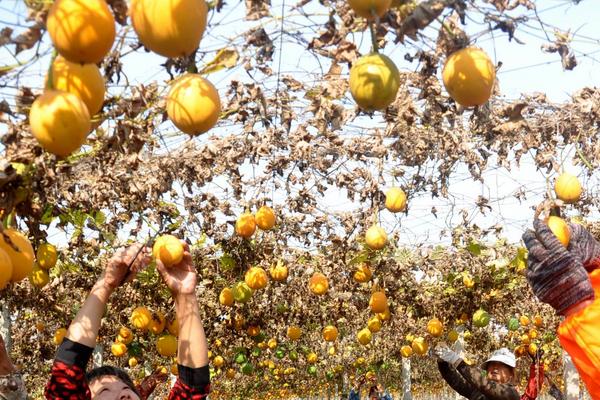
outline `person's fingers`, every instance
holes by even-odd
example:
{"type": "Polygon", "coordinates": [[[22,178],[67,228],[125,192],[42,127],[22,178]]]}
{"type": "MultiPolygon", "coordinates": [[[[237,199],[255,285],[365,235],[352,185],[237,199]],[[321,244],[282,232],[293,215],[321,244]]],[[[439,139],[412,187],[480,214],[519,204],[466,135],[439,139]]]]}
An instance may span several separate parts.
{"type": "Polygon", "coordinates": [[[536,233],[537,237],[540,242],[545,248],[553,250],[564,249],[564,247],[558,239],[551,230],[547,224],[539,219],[534,219],[534,226],[536,233]]]}
{"type": "Polygon", "coordinates": [[[525,245],[528,250],[528,258],[530,258],[530,261],[539,260],[545,259],[547,255],[547,251],[542,244],[537,238],[535,232],[531,230],[528,230],[523,234],[522,239],[525,245]],[[535,260],[531,260],[532,257],[535,260]]]}

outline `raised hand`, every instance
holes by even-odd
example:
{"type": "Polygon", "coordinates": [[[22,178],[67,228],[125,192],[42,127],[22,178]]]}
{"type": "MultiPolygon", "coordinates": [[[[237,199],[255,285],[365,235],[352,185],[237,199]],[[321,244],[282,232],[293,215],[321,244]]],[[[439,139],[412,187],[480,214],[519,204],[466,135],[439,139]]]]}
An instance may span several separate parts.
{"type": "Polygon", "coordinates": [[[109,259],[102,277],[104,284],[112,291],[124,283],[133,279],[138,272],[150,263],[151,259],[150,255],[151,253],[150,249],[143,246],[142,244],[137,243],[125,248],[120,249],[109,259]]]}
{"type": "Polygon", "coordinates": [[[180,295],[195,294],[195,290],[197,282],[197,273],[193,265],[192,257],[189,251],[189,245],[183,241],[184,249],[184,254],[181,262],[171,267],[166,267],[158,258],[156,261],[157,269],[174,296],[180,295]]]}
{"type": "Polygon", "coordinates": [[[569,223],[570,233],[571,231],[570,241],[568,249],[580,258],[585,268],[589,272],[600,267],[600,243],[593,237],[589,231],[579,224],[569,223]]]}
{"type": "Polygon", "coordinates": [[[455,352],[451,350],[447,347],[442,345],[438,345],[432,352],[440,359],[446,362],[454,367],[458,366],[463,359],[455,352]]]}
{"type": "Polygon", "coordinates": [[[584,301],[594,299],[594,291],[587,273],[579,256],[565,248],[551,231],[547,225],[537,218],[534,222],[535,231],[527,230],[522,237],[529,251],[528,260],[527,279],[535,294],[540,300],[551,305],[555,310],[561,314],[584,301]]]}

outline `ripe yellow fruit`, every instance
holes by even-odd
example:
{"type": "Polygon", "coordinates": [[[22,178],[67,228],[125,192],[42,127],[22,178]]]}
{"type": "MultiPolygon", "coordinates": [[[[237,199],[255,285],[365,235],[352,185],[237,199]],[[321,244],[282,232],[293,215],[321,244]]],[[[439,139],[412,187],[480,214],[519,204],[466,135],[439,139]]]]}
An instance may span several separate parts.
{"type": "Polygon", "coordinates": [[[164,315],[164,314],[159,311],[152,313],[152,320],[149,327],[150,332],[156,335],[160,334],[164,331],[166,324],[166,319],[164,315]]]}
{"type": "Polygon", "coordinates": [[[459,336],[458,332],[455,330],[451,330],[448,334],[448,340],[453,343],[454,342],[458,340],[459,336]]]}
{"type": "Polygon", "coordinates": [[[0,290],[4,289],[10,281],[13,273],[13,267],[11,259],[7,253],[2,249],[0,247],[0,290]]]}
{"type": "Polygon", "coordinates": [[[136,329],[144,331],[149,328],[152,321],[152,314],[147,308],[143,307],[138,307],[134,309],[131,315],[130,320],[132,324],[136,329]]]}
{"type": "Polygon", "coordinates": [[[299,339],[302,335],[302,331],[299,327],[295,326],[289,326],[287,330],[287,336],[290,340],[294,341],[299,339]]]}
{"type": "Polygon", "coordinates": [[[174,357],[177,352],[177,338],[172,335],[168,334],[160,337],[156,342],[156,347],[158,352],[161,356],[168,357],[174,357]]]}
{"type": "Polygon", "coordinates": [[[177,128],[190,135],[198,135],[206,132],[212,128],[218,120],[221,110],[221,104],[219,94],[217,90],[212,83],[198,74],[189,73],[182,76],[173,82],[167,97],[166,107],[167,115],[177,128]]]}
{"type": "Polygon", "coordinates": [[[266,272],[263,268],[257,267],[252,267],[248,269],[245,275],[245,282],[251,289],[255,290],[262,289],[266,287],[268,283],[268,276],[266,272]]]}
{"type": "Polygon", "coordinates": [[[529,325],[530,323],[530,319],[526,315],[522,315],[521,317],[520,315],[519,321],[521,325],[522,326],[524,327],[529,325]]]}
{"type": "Polygon", "coordinates": [[[372,225],[367,231],[365,237],[365,241],[368,247],[373,250],[380,250],[384,248],[387,242],[387,235],[383,228],[377,225],[372,225]]]}
{"type": "Polygon", "coordinates": [[[444,66],[442,73],[444,86],[452,98],[458,103],[465,107],[469,107],[482,105],[488,101],[492,93],[495,81],[496,73],[493,63],[485,52],[475,47],[469,47],[455,52],[449,56],[444,66]]]}
{"type": "Polygon", "coordinates": [[[367,345],[371,342],[372,336],[371,332],[368,328],[364,328],[358,332],[357,337],[358,342],[363,345],[367,345]]]}
{"type": "Polygon", "coordinates": [[[387,191],[386,196],[385,205],[388,210],[395,213],[403,211],[406,209],[407,197],[405,193],[401,188],[397,187],[392,187],[387,191]]]}
{"type": "Polygon", "coordinates": [[[403,345],[405,346],[402,346],[400,352],[402,356],[403,357],[408,358],[412,356],[413,352],[412,347],[407,345],[403,345]]]}
{"type": "Polygon", "coordinates": [[[113,16],[104,0],[56,0],[50,9],[47,17],[46,26],[51,39],[59,54],[71,62],[83,64],[92,63],[96,64],[102,61],[113,45],[116,34],[115,21],[113,16]]]}
{"type": "Polygon", "coordinates": [[[116,357],[120,357],[124,356],[127,352],[127,347],[124,343],[118,342],[116,342],[111,345],[111,353],[116,357]]]}
{"type": "Polygon", "coordinates": [[[276,218],[274,212],[270,207],[266,206],[262,206],[256,213],[255,218],[256,223],[260,229],[265,230],[269,230],[274,227],[276,222],[276,218]]]}
{"type": "Polygon", "coordinates": [[[229,307],[233,306],[234,302],[233,293],[231,289],[227,287],[220,292],[219,299],[220,304],[229,307]]]}
{"type": "Polygon", "coordinates": [[[318,357],[316,353],[312,352],[311,352],[307,355],[306,359],[309,364],[314,364],[318,361],[318,357]]]}
{"type": "Polygon", "coordinates": [[[400,84],[400,75],[396,66],[392,60],[383,54],[373,53],[368,55],[361,57],[353,63],[350,73],[349,83],[350,91],[354,100],[360,107],[366,111],[384,110],[395,100],[400,84]]]}
{"type": "Polygon", "coordinates": [[[357,15],[367,19],[368,20],[374,20],[375,16],[382,17],[390,8],[392,4],[392,0],[348,0],[348,4],[354,11],[357,15]]]}
{"type": "Polygon", "coordinates": [[[428,322],[427,327],[427,331],[430,335],[434,337],[438,337],[442,335],[443,331],[443,325],[439,319],[437,318],[433,318],[428,322]]]}
{"type": "Polygon", "coordinates": [[[134,336],[132,332],[129,328],[125,327],[121,327],[119,330],[116,340],[116,342],[120,342],[125,344],[126,345],[130,344],[133,340],[134,336]]]}
{"type": "Polygon", "coordinates": [[[338,335],[338,330],[335,326],[329,325],[323,328],[322,335],[325,341],[330,342],[334,341],[337,339],[338,335]]]}
{"type": "Polygon", "coordinates": [[[58,258],[57,248],[51,244],[47,243],[42,243],[38,248],[36,254],[36,258],[38,266],[43,269],[48,270],[55,266],[58,258]]]}
{"type": "Polygon", "coordinates": [[[573,203],[579,200],[582,192],[582,187],[577,177],[571,174],[567,173],[563,173],[556,179],[554,189],[557,197],[567,203],[573,203]]]}
{"type": "Polygon", "coordinates": [[[538,336],[539,335],[537,330],[535,328],[531,328],[528,332],[528,336],[532,339],[536,339],[538,336]]]}
{"type": "Polygon", "coordinates": [[[29,240],[26,236],[12,228],[8,228],[3,231],[4,234],[0,234],[0,249],[6,253],[10,259],[12,264],[12,270],[11,281],[16,282],[21,281],[29,275],[33,269],[34,261],[34,250],[29,240]],[[4,235],[8,236],[13,245],[16,246],[17,251],[4,240],[4,235]]]}
{"type": "Polygon", "coordinates": [[[176,318],[167,325],[167,329],[171,335],[178,336],[179,331],[179,327],[178,320],[176,318]]]}
{"type": "Polygon", "coordinates": [[[356,282],[361,283],[365,283],[369,281],[372,277],[372,272],[368,264],[364,263],[363,263],[357,267],[357,269],[354,273],[353,277],[356,282]]]}
{"type": "Polygon", "coordinates": [[[132,0],[130,8],[130,14],[133,26],[142,44],[150,50],[165,57],[172,58],[185,56],[189,55],[198,48],[207,23],[207,16],[208,8],[204,0],[173,0],[167,1],[145,0],[132,0]]]}
{"type": "Polygon", "coordinates": [[[527,347],[523,345],[520,345],[516,347],[514,351],[516,357],[521,357],[525,355],[527,351],[527,347]]]}
{"type": "Polygon", "coordinates": [[[287,279],[288,275],[288,268],[280,261],[278,261],[276,265],[271,267],[270,270],[270,274],[272,279],[276,281],[284,281],[287,279]]]}
{"type": "Polygon", "coordinates": [[[373,316],[368,320],[367,327],[372,333],[376,333],[380,331],[382,326],[381,320],[376,316],[373,316]]]}
{"type": "Polygon", "coordinates": [[[29,279],[32,285],[33,285],[40,289],[47,285],[49,281],[49,276],[47,272],[36,265],[35,264],[29,276],[29,279]]]}
{"type": "Polygon", "coordinates": [[[411,345],[413,352],[419,355],[423,355],[427,353],[428,349],[428,345],[424,338],[420,337],[416,337],[413,341],[411,345]]]}
{"type": "Polygon", "coordinates": [[[225,362],[222,356],[215,356],[212,361],[213,366],[216,368],[221,368],[225,363],[225,362]]]}
{"type": "Polygon", "coordinates": [[[55,59],[52,65],[52,85],[53,89],[60,90],[74,94],[80,98],[86,105],[90,115],[92,116],[98,113],[101,109],[104,101],[105,89],[105,82],[97,65],[92,63],[88,64],[73,63],[59,55],[55,59]]]}
{"type": "Polygon", "coordinates": [[[470,274],[466,273],[463,276],[463,283],[465,287],[469,288],[473,288],[475,284],[475,282],[473,278],[470,274]]]}
{"type": "Polygon", "coordinates": [[[533,321],[534,325],[538,328],[541,328],[543,325],[543,320],[541,316],[540,315],[536,315],[535,317],[534,315],[533,321]]]}
{"type": "Polygon", "coordinates": [[[386,308],[388,307],[387,298],[383,291],[377,291],[372,294],[369,303],[372,312],[377,313],[381,313],[385,312],[386,308]]]}
{"type": "Polygon", "coordinates": [[[566,247],[568,246],[570,239],[570,231],[568,225],[562,218],[555,216],[550,216],[547,221],[547,225],[561,243],[566,247]]]}
{"type": "Polygon", "coordinates": [[[226,373],[227,378],[232,379],[235,377],[236,373],[236,372],[233,368],[229,368],[226,373]]]}
{"type": "Polygon", "coordinates": [[[278,343],[276,339],[272,338],[268,340],[267,344],[270,350],[276,348],[278,343]]]}
{"type": "Polygon", "coordinates": [[[53,338],[53,340],[54,344],[58,346],[59,345],[62,343],[68,332],[66,328],[60,328],[55,331],[53,338]]]}
{"type": "Polygon", "coordinates": [[[256,229],[256,224],[254,216],[251,213],[247,212],[239,216],[236,222],[235,226],[235,230],[238,235],[243,237],[247,239],[253,235],[256,229]]]}
{"type": "Polygon", "coordinates": [[[154,257],[159,260],[167,267],[171,267],[178,264],[182,261],[184,253],[184,247],[180,239],[172,235],[161,235],[154,243],[152,251],[154,257]]]}
{"type": "Polygon", "coordinates": [[[536,344],[534,343],[530,343],[528,347],[528,351],[531,356],[535,356],[537,352],[538,348],[536,344]]]}
{"type": "Polygon", "coordinates": [[[61,157],[66,157],[83,145],[91,129],[91,121],[88,109],[84,102],[74,94],[57,90],[48,90],[35,100],[30,109],[29,120],[32,133],[42,147],[47,151],[61,157]]]}
{"type": "Polygon", "coordinates": [[[131,357],[128,361],[128,364],[130,368],[134,368],[138,365],[138,361],[135,357],[131,357]]]}
{"type": "Polygon", "coordinates": [[[321,273],[317,272],[312,275],[309,281],[309,288],[313,294],[321,295],[325,294],[328,290],[329,286],[328,281],[326,276],[321,273]]]}
{"type": "Polygon", "coordinates": [[[386,321],[390,320],[391,316],[391,314],[389,309],[390,308],[386,306],[386,308],[383,313],[378,313],[376,314],[378,318],[382,321],[386,321]]]}

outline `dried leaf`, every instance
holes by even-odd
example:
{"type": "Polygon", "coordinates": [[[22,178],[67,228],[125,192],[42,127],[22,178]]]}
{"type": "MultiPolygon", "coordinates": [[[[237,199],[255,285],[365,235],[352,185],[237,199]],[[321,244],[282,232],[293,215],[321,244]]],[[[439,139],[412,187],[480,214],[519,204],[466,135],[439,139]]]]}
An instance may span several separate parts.
{"type": "Polygon", "coordinates": [[[230,69],[237,65],[237,62],[239,58],[239,54],[236,49],[229,48],[225,48],[218,51],[214,59],[205,65],[199,72],[201,74],[208,74],[216,72],[225,68],[230,69]]]}

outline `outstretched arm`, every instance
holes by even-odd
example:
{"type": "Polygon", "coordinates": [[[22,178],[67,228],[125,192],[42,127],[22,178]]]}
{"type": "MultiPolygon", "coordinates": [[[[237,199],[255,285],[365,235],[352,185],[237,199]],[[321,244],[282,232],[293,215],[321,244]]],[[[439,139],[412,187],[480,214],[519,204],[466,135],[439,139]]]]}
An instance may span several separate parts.
{"type": "Polygon", "coordinates": [[[203,398],[208,394],[210,387],[210,382],[208,364],[208,347],[199,309],[196,293],[197,275],[187,243],[182,241],[184,248],[183,260],[175,266],[167,267],[158,259],[156,260],[157,268],[165,282],[171,291],[175,302],[177,319],[179,326],[178,349],[179,379],[171,392],[170,399],[189,398],[185,396],[199,396],[203,398]]]}

